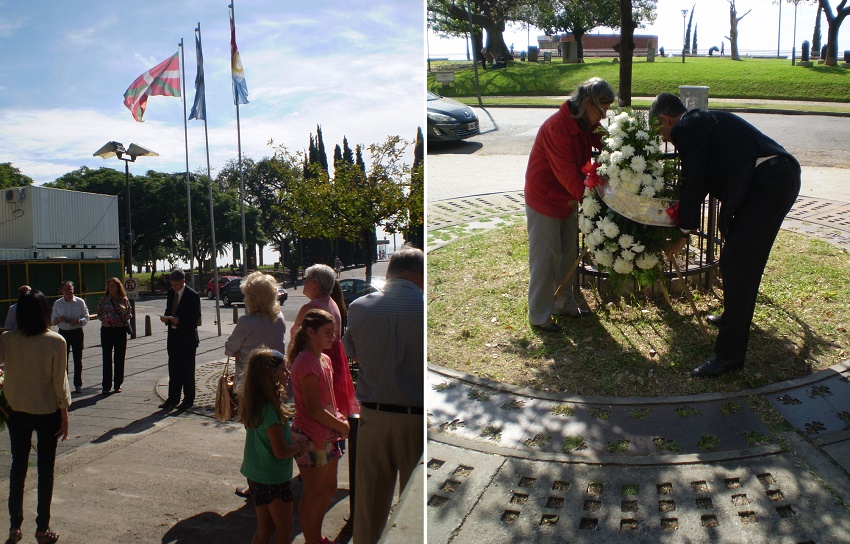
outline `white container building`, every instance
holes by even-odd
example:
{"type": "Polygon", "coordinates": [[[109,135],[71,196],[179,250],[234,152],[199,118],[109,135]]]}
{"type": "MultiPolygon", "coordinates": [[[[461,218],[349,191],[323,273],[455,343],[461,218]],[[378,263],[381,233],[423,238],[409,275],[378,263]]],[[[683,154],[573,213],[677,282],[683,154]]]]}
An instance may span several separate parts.
{"type": "Polygon", "coordinates": [[[103,260],[121,258],[120,247],[117,196],[113,196],[36,186],[27,186],[16,188],[0,190],[0,261],[44,259],[103,260]]]}

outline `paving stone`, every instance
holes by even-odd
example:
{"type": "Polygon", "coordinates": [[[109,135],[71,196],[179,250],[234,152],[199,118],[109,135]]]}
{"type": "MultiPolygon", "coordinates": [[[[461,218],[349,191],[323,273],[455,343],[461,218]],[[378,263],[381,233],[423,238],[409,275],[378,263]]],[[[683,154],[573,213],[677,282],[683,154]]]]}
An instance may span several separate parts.
{"type": "Polygon", "coordinates": [[[812,438],[824,436],[845,430],[850,421],[842,420],[838,415],[847,408],[846,399],[841,398],[850,395],[850,384],[840,381],[841,376],[834,377],[803,386],[790,388],[777,393],[768,394],[764,396],[779,412],[785,420],[805,436],[812,438]],[[841,407],[837,409],[836,404],[841,407]]]}
{"type": "MultiPolygon", "coordinates": [[[[812,477],[795,469],[793,456],[786,454],[767,457],[752,461],[673,467],[605,467],[509,459],[501,466],[473,509],[468,513],[452,542],[606,542],[730,542],[765,543],[844,542],[850,528],[850,515],[820,489],[812,477]]],[[[448,542],[432,533],[429,519],[429,543],[448,542]]]]}
{"type": "Polygon", "coordinates": [[[504,458],[448,446],[433,441],[428,444],[426,467],[427,472],[426,503],[429,542],[448,542],[457,528],[461,527],[470,511],[476,507],[479,497],[490,483],[494,475],[504,462],[504,458]]]}

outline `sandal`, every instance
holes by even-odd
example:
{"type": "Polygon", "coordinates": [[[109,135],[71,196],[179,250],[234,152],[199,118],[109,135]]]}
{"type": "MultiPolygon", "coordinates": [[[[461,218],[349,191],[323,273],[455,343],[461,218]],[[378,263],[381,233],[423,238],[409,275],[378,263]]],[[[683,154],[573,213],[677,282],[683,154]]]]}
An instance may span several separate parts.
{"type": "Polygon", "coordinates": [[[19,529],[9,529],[9,537],[6,542],[6,544],[16,544],[22,540],[22,531],[19,529]]]}
{"type": "Polygon", "coordinates": [[[60,534],[48,528],[47,530],[43,531],[37,531],[35,534],[36,541],[40,544],[54,544],[59,540],[60,534]]]}

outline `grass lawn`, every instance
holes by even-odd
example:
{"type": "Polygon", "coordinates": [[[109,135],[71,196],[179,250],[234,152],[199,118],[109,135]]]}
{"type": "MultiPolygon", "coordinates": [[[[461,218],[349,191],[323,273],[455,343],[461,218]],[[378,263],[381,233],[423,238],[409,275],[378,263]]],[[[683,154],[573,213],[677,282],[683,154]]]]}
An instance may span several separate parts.
{"type": "MultiPolygon", "coordinates": [[[[846,278],[850,277],[850,259],[845,251],[820,241],[782,230],[775,245],[763,280],[751,332],[745,369],[714,379],[690,379],[686,373],[711,355],[715,332],[710,341],[703,337],[687,300],[675,298],[672,310],[662,301],[643,296],[618,299],[604,298],[593,288],[582,289],[581,296],[595,316],[583,319],[557,318],[566,330],[558,334],[539,332],[527,325],[527,234],[523,223],[462,239],[428,254],[428,362],[493,380],[546,391],[591,395],[636,396],[686,395],[717,391],[738,391],[805,376],[850,357],[850,315],[850,290],[846,289],[846,278]]],[[[712,292],[695,292],[699,312],[721,312],[723,302],[712,292]]]]}
{"type": "MultiPolygon", "coordinates": [[[[680,58],[656,58],[655,63],[648,63],[643,59],[634,59],[632,96],[654,96],[663,91],[677,93],[680,85],[709,85],[711,99],[724,98],[741,98],[838,102],[847,102],[850,95],[850,70],[839,67],[816,65],[811,68],[792,67],[789,60],[773,59],[747,59],[732,62],[729,58],[696,57],[687,59],[683,65],[680,58]]],[[[594,76],[602,77],[617,90],[619,83],[619,64],[612,63],[610,59],[586,59],[585,64],[511,62],[508,69],[478,71],[482,96],[562,96],[570,93],[580,83],[594,76]]],[[[476,96],[473,71],[469,63],[443,62],[431,62],[432,71],[451,70],[459,66],[468,66],[455,72],[455,85],[444,87],[436,83],[434,74],[428,74],[428,89],[446,96],[476,96]]]]}

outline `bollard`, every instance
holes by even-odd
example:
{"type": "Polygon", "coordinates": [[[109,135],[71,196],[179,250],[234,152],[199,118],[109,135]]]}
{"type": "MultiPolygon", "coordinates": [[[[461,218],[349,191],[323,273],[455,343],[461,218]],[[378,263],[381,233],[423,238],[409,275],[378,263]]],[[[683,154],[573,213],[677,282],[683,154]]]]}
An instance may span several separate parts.
{"type": "Polygon", "coordinates": [[[235,306],[232,307],[233,315],[233,324],[236,324],[238,320],[238,308],[235,306]]]}
{"type": "Polygon", "coordinates": [[[147,336],[151,336],[152,332],[151,319],[149,315],[145,315],[145,331],[144,335],[147,336]]]}

